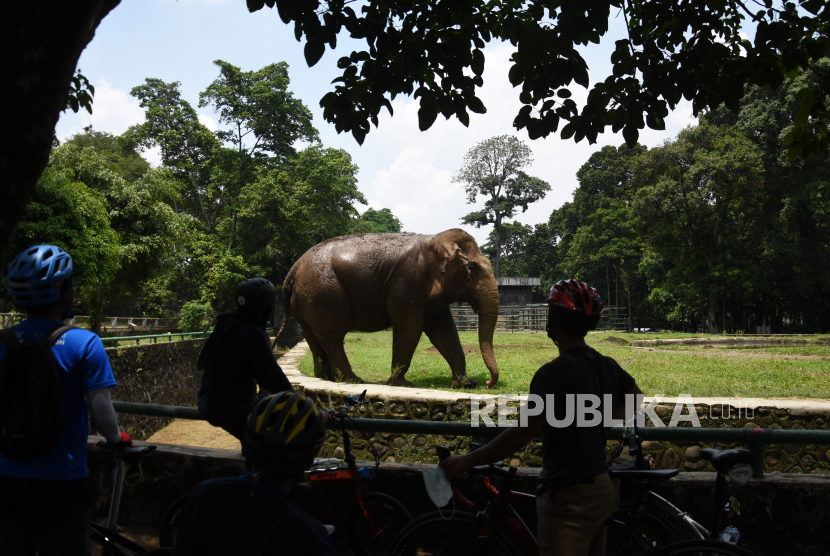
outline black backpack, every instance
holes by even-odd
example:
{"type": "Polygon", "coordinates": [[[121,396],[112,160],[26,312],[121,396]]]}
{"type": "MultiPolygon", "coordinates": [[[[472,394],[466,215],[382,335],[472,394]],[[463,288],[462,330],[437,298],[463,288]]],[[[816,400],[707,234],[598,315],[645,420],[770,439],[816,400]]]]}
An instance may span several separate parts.
{"type": "Polygon", "coordinates": [[[38,344],[20,344],[11,328],[0,330],[0,339],[7,350],[0,364],[0,453],[7,458],[18,461],[30,461],[42,456],[52,449],[58,441],[63,428],[80,406],[83,396],[80,390],[74,407],[62,422],[60,418],[61,392],[59,369],[51,348],[60,336],[74,327],[62,324],[50,332],[38,344]]]}

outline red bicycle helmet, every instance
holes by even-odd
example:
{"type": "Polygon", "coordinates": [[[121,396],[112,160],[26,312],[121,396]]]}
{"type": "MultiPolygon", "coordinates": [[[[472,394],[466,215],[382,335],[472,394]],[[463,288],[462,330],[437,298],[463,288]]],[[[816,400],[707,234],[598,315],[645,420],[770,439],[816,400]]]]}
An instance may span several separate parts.
{"type": "Polygon", "coordinates": [[[564,327],[575,329],[580,332],[595,329],[604,312],[604,307],[601,297],[596,289],[581,281],[573,279],[557,281],[551,288],[548,296],[549,312],[549,321],[564,327]]]}

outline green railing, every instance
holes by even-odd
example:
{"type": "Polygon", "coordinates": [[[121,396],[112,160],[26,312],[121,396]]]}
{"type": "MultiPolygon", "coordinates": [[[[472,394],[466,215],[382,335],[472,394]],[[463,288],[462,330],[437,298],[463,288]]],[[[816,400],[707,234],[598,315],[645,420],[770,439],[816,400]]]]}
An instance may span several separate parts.
{"type": "Polygon", "coordinates": [[[173,337],[180,337],[181,340],[188,338],[192,339],[206,337],[210,335],[210,331],[206,332],[177,332],[154,335],[133,336],[123,337],[111,337],[101,338],[102,342],[107,343],[114,343],[114,347],[118,347],[120,342],[126,342],[128,343],[134,341],[137,346],[143,340],[147,340],[152,339],[152,343],[157,343],[160,338],[163,341],[173,341],[173,337]]]}
{"type": "MultiPolygon", "coordinates": [[[[643,440],[663,441],[736,443],[746,445],[753,454],[752,464],[754,477],[763,478],[765,469],[765,450],[769,444],[830,444],[830,431],[791,430],[777,429],[733,429],[641,427],[638,432],[643,440]]],[[[355,422],[354,429],[385,433],[475,436],[490,440],[502,432],[503,428],[482,426],[474,427],[468,422],[444,422],[386,419],[357,418],[355,422]]],[[[113,401],[113,405],[117,413],[196,420],[205,420],[197,408],[113,401]]],[[[615,427],[610,430],[610,439],[621,440],[625,431],[622,427],[615,427]]]]}

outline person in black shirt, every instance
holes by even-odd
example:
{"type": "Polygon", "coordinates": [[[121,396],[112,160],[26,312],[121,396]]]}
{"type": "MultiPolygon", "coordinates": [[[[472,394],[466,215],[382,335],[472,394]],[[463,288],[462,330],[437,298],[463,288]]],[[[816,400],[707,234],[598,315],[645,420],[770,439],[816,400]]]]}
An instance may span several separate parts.
{"type": "Polygon", "coordinates": [[[595,329],[604,311],[601,299],[597,290],[578,280],[566,280],[555,283],[548,296],[549,309],[548,334],[558,349],[559,357],[539,369],[531,382],[530,394],[546,406],[542,411],[528,412],[527,425],[509,429],[484,447],[464,455],[450,457],[441,464],[447,478],[452,478],[474,466],[486,464],[509,457],[541,433],[543,449],[543,467],[537,492],[538,533],[537,540],[541,556],[599,556],[605,553],[605,522],[614,512],[619,502],[618,485],[609,478],[605,449],[608,432],[601,419],[590,426],[579,426],[579,401],[593,398],[599,405],[589,404],[601,417],[606,414],[605,402],[610,401],[612,417],[623,417],[625,410],[624,395],[642,394],[632,377],[612,359],[601,355],[585,343],[586,332],[595,329]],[[548,407],[552,402],[554,406],[551,419],[548,407]]]}
{"type": "Polygon", "coordinates": [[[276,290],[271,282],[262,278],[254,278],[243,281],[236,289],[236,312],[218,316],[216,327],[203,348],[196,368],[205,369],[198,395],[198,409],[210,424],[222,428],[241,441],[244,433],[246,419],[254,408],[257,400],[257,384],[261,398],[270,392],[293,391],[293,387],[277,363],[264,328],[276,302],[276,290]]]}
{"type": "Polygon", "coordinates": [[[324,412],[302,394],[287,390],[260,400],[246,422],[242,444],[243,454],[253,462],[253,472],[237,477],[204,481],[194,488],[183,511],[183,526],[173,552],[175,556],[199,556],[209,554],[243,556],[275,555],[308,556],[329,556],[333,554],[330,538],[324,526],[290,501],[288,494],[294,483],[295,476],[311,466],[325,438],[324,412]]]}

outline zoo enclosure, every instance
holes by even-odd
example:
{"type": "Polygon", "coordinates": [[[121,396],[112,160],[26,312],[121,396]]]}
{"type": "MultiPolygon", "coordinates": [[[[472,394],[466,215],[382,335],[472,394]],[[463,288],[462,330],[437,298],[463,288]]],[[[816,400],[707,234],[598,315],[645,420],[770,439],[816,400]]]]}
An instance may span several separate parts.
{"type": "MultiPolygon", "coordinates": [[[[548,317],[548,304],[533,304],[521,306],[500,306],[499,315],[496,325],[496,329],[514,332],[527,330],[534,331],[545,331],[548,317]]],[[[605,308],[605,313],[597,329],[602,330],[613,330],[626,331],[628,326],[626,307],[610,306],[605,308]]],[[[474,331],[478,330],[479,315],[468,305],[462,306],[451,306],[451,311],[458,331],[474,331]]]]}

